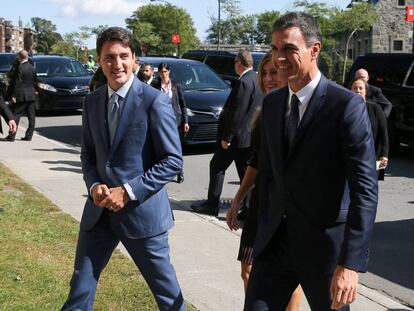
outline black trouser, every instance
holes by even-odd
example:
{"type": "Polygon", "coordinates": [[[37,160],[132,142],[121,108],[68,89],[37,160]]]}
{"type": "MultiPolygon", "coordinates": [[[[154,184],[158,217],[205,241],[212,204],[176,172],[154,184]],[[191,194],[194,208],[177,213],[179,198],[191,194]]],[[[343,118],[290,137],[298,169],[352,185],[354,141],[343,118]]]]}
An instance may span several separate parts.
{"type": "Polygon", "coordinates": [[[210,162],[210,177],[208,193],[208,201],[210,205],[218,206],[223,186],[226,168],[227,169],[234,160],[236,167],[240,181],[240,184],[244,176],[247,166],[247,162],[250,157],[251,153],[251,147],[243,148],[232,148],[225,150],[219,146],[215,152],[210,162]]]}
{"type": "MultiPolygon", "coordinates": [[[[10,106],[12,111],[15,116],[15,121],[18,126],[20,119],[21,115],[26,115],[28,118],[29,124],[27,129],[25,135],[26,138],[31,139],[33,135],[35,126],[35,104],[34,100],[29,102],[18,102],[10,106]]],[[[15,138],[16,133],[12,134],[8,136],[13,139],[15,138]]]]}
{"type": "MultiPolygon", "coordinates": [[[[282,219],[281,223],[264,251],[254,259],[245,299],[244,311],[284,311],[288,304],[295,289],[300,284],[312,311],[326,311],[331,310],[330,284],[331,284],[332,275],[326,274],[319,274],[314,271],[301,271],[294,267],[292,253],[287,241],[289,237],[286,226],[286,220],[282,219]]],[[[339,311],[350,311],[349,305],[336,310],[339,311]]]]}

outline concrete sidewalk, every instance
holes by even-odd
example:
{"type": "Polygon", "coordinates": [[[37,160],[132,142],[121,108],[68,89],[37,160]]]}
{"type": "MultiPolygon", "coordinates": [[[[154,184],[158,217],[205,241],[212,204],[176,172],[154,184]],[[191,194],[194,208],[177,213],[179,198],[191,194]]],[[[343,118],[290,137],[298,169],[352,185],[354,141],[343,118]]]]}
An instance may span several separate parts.
{"type": "MultiPolygon", "coordinates": [[[[185,299],[202,311],[237,311],[242,310],[244,295],[240,273],[240,263],[235,259],[238,249],[240,232],[230,232],[224,222],[214,217],[200,215],[190,212],[189,201],[178,201],[171,197],[177,225],[170,231],[171,258],[176,270],[185,299]]],[[[36,189],[42,193],[63,210],[78,220],[80,219],[85,199],[87,194],[82,178],[79,152],[71,147],[35,134],[31,142],[17,140],[13,143],[0,141],[0,161],[36,189]]],[[[351,310],[365,311],[400,310],[412,310],[380,293],[360,285],[358,297],[351,310]]],[[[309,310],[305,300],[302,310],[309,310]]],[[[24,132],[20,129],[17,138],[24,132]]]]}

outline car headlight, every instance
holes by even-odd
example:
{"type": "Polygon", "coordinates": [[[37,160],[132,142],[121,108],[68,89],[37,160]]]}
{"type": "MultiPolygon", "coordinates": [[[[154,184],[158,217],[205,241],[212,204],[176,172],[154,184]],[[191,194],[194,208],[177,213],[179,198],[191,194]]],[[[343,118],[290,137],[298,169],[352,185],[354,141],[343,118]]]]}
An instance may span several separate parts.
{"type": "Polygon", "coordinates": [[[187,116],[194,116],[195,115],[193,111],[191,109],[187,108],[186,107],[187,116]]]}
{"type": "Polygon", "coordinates": [[[48,84],[44,83],[39,83],[38,85],[40,89],[46,90],[52,92],[57,92],[57,89],[54,87],[48,84]]]}

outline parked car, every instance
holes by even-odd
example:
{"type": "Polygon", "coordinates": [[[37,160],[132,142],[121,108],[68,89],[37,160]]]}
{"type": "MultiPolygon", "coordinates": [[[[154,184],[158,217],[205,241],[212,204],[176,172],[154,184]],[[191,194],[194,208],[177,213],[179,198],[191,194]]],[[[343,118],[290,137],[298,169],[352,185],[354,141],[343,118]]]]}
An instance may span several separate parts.
{"type": "Polygon", "coordinates": [[[74,110],[82,108],[84,99],[89,92],[89,83],[92,76],[84,67],[82,63],[73,58],[65,56],[49,55],[40,55],[31,57],[35,67],[39,81],[39,90],[38,99],[36,103],[36,109],[41,111],[64,110],[74,110]]]}
{"type": "Polygon", "coordinates": [[[16,53],[0,53],[0,91],[2,95],[6,97],[6,90],[8,83],[7,73],[9,72],[11,68],[13,63],[16,59],[16,53]]]}
{"type": "Polygon", "coordinates": [[[154,66],[156,79],[158,76],[158,72],[157,68],[160,63],[166,63],[170,66],[171,74],[171,79],[181,83],[187,108],[190,130],[185,136],[181,132],[182,143],[187,145],[200,144],[207,144],[216,142],[217,137],[218,119],[223,106],[230,92],[230,87],[209,67],[200,62],[191,60],[165,57],[142,57],[140,60],[140,65],[148,63],[154,66]]]}
{"type": "MultiPolygon", "coordinates": [[[[223,80],[229,81],[232,86],[234,81],[238,79],[238,76],[235,71],[234,64],[234,60],[238,52],[238,51],[207,50],[206,50],[189,50],[182,55],[182,58],[196,60],[204,63],[211,67],[223,80]]],[[[259,64],[261,60],[266,53],[264,52],[256,52],[251,52],[253,59],[253,69],[257,72],[259,64]]]]}
{"type": "Polygon", "coordinates": [[[407,144],[414,147],[414,53],[368,53],[368,54],[358,57],[353,64],[347,76],[347,85],[354,76],[357,69],[363,68],[367,70],[370,76],[369,83],[381,88],[384,94],[391,102],[393,107],[389,119],[390,150],[396,152],[400,143],[407,144]]]}

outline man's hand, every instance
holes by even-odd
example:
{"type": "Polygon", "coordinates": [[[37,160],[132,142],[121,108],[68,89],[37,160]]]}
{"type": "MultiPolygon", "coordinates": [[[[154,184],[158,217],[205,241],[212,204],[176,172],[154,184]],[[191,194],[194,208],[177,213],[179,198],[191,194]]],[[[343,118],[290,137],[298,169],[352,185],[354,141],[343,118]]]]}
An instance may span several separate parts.
{"type": "Polygon", "coordinates": [[[15,104],[17,101],[15,96],[12,96],[10,99],[11,104],[15,104]]]}
{"type": "Polygon", "coordinates": [[[123,208],[129,200],[129,196],[126,190],[121,186],[117,187],[111,188],[109,190],[110,194],[101,202],[101,206],[104,207],[108,208],[113,211],[116,212],[123,208]]]}
{"type": "Polygon", "coordinates": [[[331,284],[330,291],[332,302],[331,309],[338,309],[353,302],[356,298],[358,281],[358,272],[348,268],[338,265],[334,273],[331,284]]]}
{"type": "Polygon", "coordinates": [[[190,128],[188,123],[184,123],[183,125],[183,129],[184,133],[187,133],[188,132],[190,128]]]}
{"type": "Polygon", "coordinates": [[[226,216],[226,220],[228,227],[232,230],[238,230],[240,227],[237,220],[237,216],[239,208],[239,202],[237,202],[234,200],[233,199],[231,206],[227,212],[226,216]]]}
{"type": "Polygon", "coordinates": [[[9,129],[9,133],[14,134],[17,130],[17,125],[15,121],[16,120],[10,120],[8,123],[9,129]]]}
{"type": "Polygon", "coordinates": [[[106,184],[98,184],[93,188],[91,192],[93,200],[95,204],[101,207],[106,207],[102,205],[102,201],[108,196],[110,195],[110,191],[106,184]]]}
{"type": "Polygon", "coordinates": [[[224,140],[221,140],[221,147],[226,150],[229,148],[230,144],[230,143],[224,140]]]}

